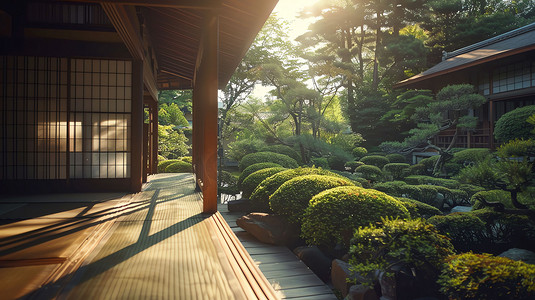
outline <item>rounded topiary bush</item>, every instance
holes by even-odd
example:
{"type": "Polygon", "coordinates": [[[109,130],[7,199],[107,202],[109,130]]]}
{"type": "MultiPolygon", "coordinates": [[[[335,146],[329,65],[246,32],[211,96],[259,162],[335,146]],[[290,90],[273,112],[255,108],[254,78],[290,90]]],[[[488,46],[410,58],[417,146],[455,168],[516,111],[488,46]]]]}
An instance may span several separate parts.
{"type": "Polygon", "coordinates": [[[421,160],[419,163],[420,164],[424,165],[427,170],[433,170],[434,167],[436,163],[440,156],[441,155],[435,155],[428,157],[421,160]]]}
{"type": "Polygon", "coordinates": [[[181,161],[177,161],[169,165],[165,168],[165,172],[168,173],[189,173],[193,172],[192,165],[192,164],[185,162],[181,161]]]}
{"type": "Polygon", "coordinates": [[[442,212],[437,208],[419,201],[407,198],[401,197],[397,197],[395,198],[402,202],[405,207],[409,212],[411,218],[424,218],[426,219],[433,216],[438,215],[442,215],[442,212]]]}
{"type": "Polygon", "coordinates": [[[408,176],[403,180],[407,182],[407,183],[416,185],[427,184],[446,187],[447,188],[454,189],[459,188],[460,184],[457,180],[440,178],[422,175],[410,175],[412,176],[408,176]]]}
{"type": "Polygon", "coordinates": [[[428,169],[422,164],[414,164],[416,165],[411,165],[408,170],[408,174],[413,175],[423,175],[428,174],[428,169]]]}
{"type": "Polygon", "coordinates": [[[297,224],[301,224],[303,214],[308,205],[311,198],[320,192],[329,189],[340,186],[354,185],[348,180],[337,177],[321,175],[306,175],[291,179],[282,184],[271,196],[269,200],[270,207],[276,214],[284,216],[291,222],[297,224]]]}
{"type": "Polygon", "coordinates": [[[259,163],[251,165],[244,169],[241,173],[239,177],[237,182],[239,187],[241,188],[241,185],[244,179],[251,174],[257,171],[268,168],[277,167],[282,167],[282,166],[276,163],[272,162],[265,162],[263,163],[259,163]]]}
{"type": "MultiPolygon", "coordinates": [[[[470,201],[473,206],[473,210],[481,209],[486,207],[480,199],[482,198],[488,202],[501,203],[505,206],[503,207],[511,209],[515,208],[513,204],[512,205],[511,193],[507,191],[501,190],[489,190],[487,191],[480,191],[473,195],[470,201]]],[[[535,199],[533,199],[529,193],[519,193],[518,196],[518,202],[522,203],[532,209],[535,209],[535,199]]]]}
{"type": "Polygon", "coordinates": [[[254,172],[248,176],[244,179],[241,185],[243,191],[242,196],[244,198],[249,198],[256,187],[264,180],[269,177],[282,171],[286,170],[286,168],[280,167],[275,167],[263,169],[254,172]]]}
{"type": "Polygon", "coordinates": [[[364,163],[357,161],[349,161],[351,162],[346,162],[344,166],[346,171],[353,172],[354,172],[357,167],[364,165],[364,163]]]}
{"type": "Polygon", "coordinates": [[[362,157],[366,156],[368,152],[366,148],[362,147],[355,147],[352,151],[352,155],[357,159],[361,159],[362,157]]]}
{"type": "Polygon", "coordinates": [[[301,156],[292,148],[288,146],[280,144],[276,144],[278,145],[270,145],[262,149],[261,151],[264,151],[273,152],[286,155],[292,158],[298,162],[302,161],[301,160],[301,156]]]}
{"type": "Polygon", "coordinates": [[[355,172],[362,174],[362,177],[368,180],[373,181],[377,181],[381,180],[383,175],[381,169],[378,167],[371,165],[364,165],[357,167],[355,170],[355,172]]]}
{"type": "Polygon", "coordinates": [[[349,186],[343,186],[324,191],[313,197],[310,201],[309,205],[305,210],[302,227],[302,235],[310,244],[332,246],[338,241],[347,247],[355,229],[379,221],[384,217],[392,217],[409,218],[409,213],[403,204],[396,199],[384,193],[375,190],[349,186]]]}
{"type": "Polygon", "coordinates": [[[239,163],[239,169],[242,171],[249,166],[257,163],[268,162],[273,162],[278,164],[286,168],[297,168],[298,166],[297,162],[292,158],[286,155],[272,152],[258,152],[254,153],[245,155],[239,163]]]}
{"type": "Polygon", "coordinates": [[[296,177],[306,175],[324,175],[337,177],[345,179],[345,177],[324,169],[318,168],[297,168],[295,169],[285,170],[270,177],[261,182],[253,192],[250,197],[250,201],[253,211],[263,212],[266,211],[270,211],[269,204],[269,197],[285,182],[296,177]]]}
{"type": "Polygon", "coordinates": [[[535,265],[527,264],[521,261],[516,261],[503,257],[496,257],[489,254],[485,254],[463,253],[464,254],[450,256],[446,259],[446,263],[438,280],[441,287],[440,291],[446,295],[449,299],[480,299],[493,300],[522,299],[526,300],[535,298],[535,265]]]}
{"type": "Polygon", "coordinates": [[[157,169],[159,173],[164,173],[166,168],[170,165],[181,160],[177,159],[169,159],[171,160],[167,160],[161,161],[158,163],[158,165],[157,169]]]}
{"type": "Polygon", "coordinates": [[[391,163],[406,163],[406,157],[402,155],[397,153],[392,153],[394,154],[390,154],[386,155],[386,157],[389,161],[391,163]]]}
{"type": "Polygon", "coordinates": [[[472,165],[483,161],[492,155],[490,150],[486,148],[470,148],[472,149],[467,149],[454,153],[453,157],[452,162],[458,163],[464,165],[472,165]]]}
{"type": "Polygon", "coordinates": [[[485,223],[475,215],[470,213],[455,213],[443,216],[433,216],[427,220],[436,227],[440,233],[448,237],[458,252],[465,252],[473,250],[481,250],[481,244],[485,231],[485,223]]]}
{"type": "Polygon", "coordinates": [[[192,156],[186,156],[178,158],[180,160],[184,162],[186,162],[192,164],[193,162],[192,156]]]}
{"type": "Polygon", "coordinates": [[[376,155],[369,155],[371,156],[366,156],[362,158],[359,160],[367,165],[370,165],[375,166],[379,168],[382,168],[387,164],[391,162],[384,156],[376,155]]]}
{"type": "Polygon", "coordinates": [[[410,166],[409,164],[405,163],[388,163],[383,167],[383,171],[384,171],[392,175],[393,179],[396,180],[402,179],[406,173],[406,172],[410,166]]]}
{"type": "Polygon", "coordinates": [[[509,112],[505,114],[499,118],[495,125],[494,132],[494,136],[498,142],[503,143],[516,139],[526,139],[532,136],[531,129],[532,131],[532,126],[528,126],[527,120],[531,115],[535,114],[535,105],[531,105],[529,106],[521,107],[509,112]]]}
{"type": "Polygon", "coordinates": [[[349,262],[353,270],[360,274],[366,274],[373,273],[377,269],[385,272],[391,276],[394,272],[392,266],[402,267],[426,282],[411,291],[411,299],[428,295],[425,290],[439,289],[434,285],[442,266],[443,260],[449,255],[454,254],[454,249],[448,238],[440,234],[434,226],[422,219],[407,220],[395,219],[384,219],[383,222],[359,228],[355,233],[351,243],[350,258],[349,262]]]}
{"type": "Polygon", "coordinates": [[[159,155],[157,156],[158,162],[159,163],[167,160],[167,158],[163,157],[165,156],[159,155]]]}

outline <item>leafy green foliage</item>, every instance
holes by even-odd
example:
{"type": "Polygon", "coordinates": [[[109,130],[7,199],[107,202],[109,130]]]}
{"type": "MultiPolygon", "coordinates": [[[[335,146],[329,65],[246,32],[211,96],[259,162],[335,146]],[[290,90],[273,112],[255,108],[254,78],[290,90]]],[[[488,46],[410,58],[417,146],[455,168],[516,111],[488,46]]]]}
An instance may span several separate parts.
{"type": "Polygon", "coordinates": [[[289,168],[297,168],[298,166],[297,162],[289,156],[282,154],[270,152],[256,152],[258,153],[253,153],[245,155],[239,162],[239,167],[242,171],[249,166],[257,163],[266,162],[274,162],[279,164],[284,167],[289,168]]]}
{"type": "Polygon", "coordinates": [[[456,189],[460,187],[460,183],[458,181],[451,179],[445,179],[422,175],[410,175],[412,176],[407,176],[404,181],[410,184],[418,185],[423,184],[428,184],[432,185],[441,186],[451,189],[456,189]]]}
{"type": "Polygon", "coordinates": [[[258,152],[265,147],[265,143],[261,140],[257,139],[249,139],[247,140],[239,140],[232,143],[229,146],[228,156],[233,159],[239,162],[246,155],[258,152]]]}
{"type": "Polygon", "coordinates": [[[287,169],[280,166],[278,167],[265,168],[254,172],[248,176],[244,179],[241,185],[243,193],[242,192],[242,197],[249,198],[252,193],[259,184],[267,178],[282,171],[287,169]]]}
{"type": "Polygon", "coordinates": [[[466,213],[455,213],[443,216],[434,216],[428,219],[429,223],[433,224],[440,233],[448,237],[455,248],[459,252],[466,252],[475,249],[480,249],[485,229],[485,223],[474,214],[466,213]]]}
{"type": "Polygon", "coordinates": [[[365,156],[368,152],[366,148],[362,147],[355,147],[354,149],[353,147],[352,153],[356,160],[360,159],[365,156]]]}
{"type": "Polygon", "coordinates": [[[437,208],[419,201],[407,198],[401,197],[396,197],[405,207],[409,212],[411,218],[415,219],[420,218],[424,218],[426,219],[432,216],[438,215],[442,215],[442,212],[437,208]]]}
{"type": "Polygon", "coordinates": [[[494,135],[497,141],[503,143],[516,139],[526,139],[531,137],[532,135],[530,126],[528,126],[527,120],[531,115],[535,114],[535,105],[531,105],[529,106],[521,107],[507,113],[502,116],[498,120],[495,125],[494,131],[494,135]]]}
{"type": "Polygon", "coordinates": [[[522,140],[524,139],[516,139],[514,140],[510,140],[509,142],[502,145],[497,149],[497,156],[505,159],[513,157],[535,157],[535,139],[522,140]]]}
{"type": "Polygon", "coordinates": [[[389,163],[385,165],[384,164],[383,171],[385,172],[391,175],[392,175],[393,179],[395,180],[399,180],[403,178],[410,165],[406,163],[389,163]]]}
{"type": "Polygon", "coordinates": [[[291,179],[282,184],[269,198],[269,203],[272,210],[277,214],[287,217],[290,222],[301,225],[304,211],[308,207],[310,199],[317,194],[325,190],[340,186],[354,185],[348,180],[337,177],[321,175],[306,175],[291,179]]]}
{"type": "Polygon", "coordinates": [[[168,173],[189,173],[193,172],[193,169],[191,163],[189,163],[182,161],[178,161],[169,165],[165,168],[165,172],[168,173]]]}
{"type": "Polygon", "coordinates": [[[535,296],[535,266],[519,261],[514,261],[510,259],[502,257],[495,257],[489,254],[462,253],[464,254],[454,255],[447,258],[447,262],[439,278],[438,282],[441,286],[441,292],[451,299],[526,299],[533,299],[535,296]]]}
{"type": "Polygon", "coordinates": [[[429,276],[437,274],[441,268],[444,258],[454,253],[453,246],[446,237],[438,233],[435,227],[422,219],[409,220],[395,219],[384,219],[381,223],[359,228],[351,241],[350,254],[350,269],[360,274],[367,274],[378,269],[390,273],[392,264],[399,264],[425,272],[429,276]]]}
{"type": "Polygon", "coordinates": [[[353,159],[351,155],[341,149],[334,148],[330,155],[327,158],[328,163],[330,168],[334,170],[344,171],[345,169],[345,163],[352,160],[353,159]]]}
{"type": "Polygon", "coordinates": [[[170,125],[174,127],[188,127],[189,124],[179,106],[175,103],[168,104],[160,104],[159,108],[158,117],[158,121],[160,125],[170,125]]]}
{"type": "Polygon", "coordinates": [[[316,167],[327,169],[329,169],[329,164],[327,158],[323,157],[318,157],[320,158],[312,158],[311,161],[312,165],[316,167]]]}
{"type": "Polygon", "coordinates": [[[173,125],[162,126],[164,125],[158,125],[158,150],[159,154],[169,159],[172,159],[183,156],[189,153],[189,149],[192,147],[188,145],[188,139],[181,130],[173,129],[173,125]]]}
{"type": "Polygon", "coordinates": [[[454,153],[453,156],[452,162],[456,162],[465,166],[470,165],[484,161],[491,156],[491,151],[486,148],[470,148],[472,149],[467,149],[454,153]]]}
{"type": "MultiPolygon", "coordinates": [[[[512,209],[516,207],[512,204],[511,195],[509,192],[502,190],[486,190],[478,192],[472,196],[470,201],[473,205],[473,209],[476,210],[485,208],[485,205],[478,199],[482,198],[489,202],[497,202],[503,204],[505,208],[509,208],[512,209]]],[[[521,193],[518,200],[523,204],[526,205],[532,209],[535,209],[535,201],[529,193],[521,193]]]]}
{"type": "Polygon", "coordinates": [[[361,173],[362,177],[373,182],[382,180],[383,175],[381,169],[375,166],[371,165],[364,165],[357,167],[355,170],[356,173],[361,173]]]}
{"type": "Polygon", "coordinates": [[[357,167],[364,165],[365,164],[359,161],[348,161],[350,162],[346,162],[344,165],[345,170],[347,170],[351,172],[354,172],[357,167]]]}
{"type": "Polygon", "coordinates": [[[261,149],[261,151],[265,151],[277,153],[286,155],[292,158],[298,162],[302,161],[300,156],[294,149],[290,147],[285,145],[278,144],[276,145],[270,145],[261,149]]]}
{"type": "Polygon", "coordinates": [[[371,165],[375,166],[379,168],[382,168],[387,164],[391,162],[384,156],[374,155],[370,155],[364,157],[359,160],[360,161],[367,165],[371,165]]]}
{"type": "Polygon", "coordinates": [[[472,166],[469,166],[461,170],[455,178],[460,182],[474,185],[481,186],[487,188],[494,188],[500,179],[500,175],[497,170],[495,161],[489,158],[484,161],[476,164],[472,166]]]}
{"type": "Polygon", "coordinates": [[[406,157],[403,155],[395,153],[391,154],[386,155],[386,157],[389,161],[391,163],[406,163],[406,157]]]}
{"type": "Polygon", "coordinates": [[[178,159],[168,159],[170,160],[159,161],[157,168],[158,172],[160,173],[164,173],[166,168],[171,164],[182,160],[178,159]]]}
{"type": "Polygon", "coordinates": [[[366,189],[357,187],[345,186],[327,190],[313,197],[310,201],[310,203],[304,214],[302,228],[302,236],[310,243],[317,245],[324,245],[332,247],[335,243],[339,242],[348,247],[350,238],[356,228],[380,221],[382,217],[397,217],[406,218],[410,215],[402,203],[394,198],[376,190],[366,189]]]}
{"type": "Polygon", "coordinates": [[[351,133],[353,134],[346,134],[340,133],[333,137],[330,141],[332,145],[341,149],[346,152],[351,153],[363,140],[362,136],[359,134],[351,133]]]}
{"type": "Polygon", "coordinates": [[[332,176],[344,178],[344,177],[324,169],[320,168],[298,168],[294,169],[283,171],[272,176],[262,181],[252,193],[250,199],[253,211],[260,211],[258,212],[270,211],[269,204],[269,197],[285,182],[296,177],[306,175],[315,175],[313,174],[332,176]]]}
{"type": "Polygon", "coordinates": [[[224,194],[233,196],[240,193],[240,188],[239,190],[238,185],[237,178],[229,172],[228,171],[220,170],[220,174],[218,174],[218,195],[224,194]]]}
{"type": "Polygon", "coordinates": [[[280,167],[282,166],[278,164],[273,162],[262,162],[264,163],[259,163],[253,164],[244,169],[241,173],[237,181],[238,186],[241,187],[241,185],[245,178],[246,178],[251,174],[259,170],[269,168],[276,167],[280,167]]]}

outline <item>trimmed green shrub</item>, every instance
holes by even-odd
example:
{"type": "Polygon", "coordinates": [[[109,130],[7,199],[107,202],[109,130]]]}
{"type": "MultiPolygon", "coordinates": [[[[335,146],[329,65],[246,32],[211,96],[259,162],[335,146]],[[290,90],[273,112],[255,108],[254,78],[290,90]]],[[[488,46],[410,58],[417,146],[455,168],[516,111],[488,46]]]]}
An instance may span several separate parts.
{"type": "Polygon", "coordinates": [[[460,184],[458,181],[451,179],[445,179],[422,175],[410,175],[412,176],[407,176],[404,180],[409,184],[419,185],[424,184],[429,184],[438,186],[442,186],[450,189],[454,189],[459,188],[460,184]]]}
{"type": "Polygon", "coordinates": [[[257,163],[266,162],[272,162],[277,163],[282,166],[286,168],[297,168],[298,166],[297,162],[292,158],[286,155],[272,152],[259,152],[245,155],[239,163],[239,169],[242,171],[249,166],[257,163]]]}
{"type": "Polygon", "coordinates": [[[159,173],[164,173],[166,168],[170,165],[181,160],[177,159],[168,159],[170,160],[166,160],[159,162],[158,163],[157,169],[159,173]]]}
{"type": "Polygon", "coordinates": [[[340,149],[335,148],[330,154],[327,158],[328,163],[330,168],[334,170],[345,171],[345,166],[344,168],[345,163],[352,160],[353,159],[351,155],[344,151],[340,149]]]}
{"type": "Polygon", "coordinates": [[[441,285],[440,291],[446,295],[449,299],[482,299],[493,300],[522,299],[526,300],[535,298],[535,265],[527,264],[521,261],[516,261],[503,257],[495,257],[489,254],[485,254],[464,253],[457,255],[452,255],[446,259],[446,263],[437,282],[441,285]]]}
{"type": "Polygon", "coordinates": [[[189,173],[193,172],[193,169],[191,164],[186,162],[181,161],[177,161],[169,165],[165,168],[165,172],[168,173],[189,173]]]}
{"type": "Polygon", "coordinates": [[[446,175],[450,177],[455,176],[464,168],[464,165],[456,163],[448,162],[446,162],[443,167],[443,170],[446,175]]]}
{"type": "Polygon", "coordinates": [[[405,163],[388,163],[383,167],[383,171],[388,173],[391,174],[394,180],[398,180],[403,178],[406,171],[410,166],[409,164],[405,163]]]}
{"type": "Polygon", "coordinates": [[[351,162],[346,162],[344,166],[346,171],[354,172],[357,167],[364,165],[364,163],[357,161],[349,161],[351,162]]]}
{"type": "Polygon", "coordinates": [[[423,175],[428,174],[428,171],[426,166],[422,164],[414,164],[416,165],[411,165],[408,170],[408,174],[413,175],[423,175]]]}
{"type": "MultiPolygon", "coordinates": [[[[480,197],[484,199],[488,202],[498,202],[503,204],[505,209],[506,208],[512,209],[516,207],[512,204],[511,196],[510,192],[502,190],[490,190],[479,192],[473,195],[470,201],[473,206],[473,210],[478,210],[486,207],[479,199],[480,197]]],[[[535,209],[535,200],[527,193],[520,193],[518,196],[518,201],[532,209],[535,209]]]]}
{"type": "Polygon", "coordinates": [[[394,153],[392,154],[390,154],[386,155],[386,157],[389,161],[391,163],[406,163],[406,157],[400,154],[394,153]]]}
{"type": "Polygon", "coordinates": [[[280,167],[275,167],[262,169],[254,172],[248,176],[244,179],[241,185],[242,191],[242,198],[249,198],[256,187],[263,181],[267,178],[282,171],[286,170],[286,168],[280,167]]]}
{"type": "Polygon", "coordinates": [[[270,145],[261,149],[261,151],[265,152],[265,151],[277,153],[286,155],[292,158],[298,162],[302,161],[301,160],[301,157],[299,153],[292,148],[288,146],[280,144],[275,144],[277,145],[270,145]]]}
{"type": "Polygon", "coordinates": [[[355,172],[362,174],[362,177],[373,182],[381,180],[383,175],[381,169],[375,166],[371,165],[362,165],[362,166],[355,168],[355,172]]]}
{"type": "Polygon", "coordinates": [[[531,115],[535,114],[535,105],[531,105],[518,108],[505,114],[499,118],[495,125],[494,132],[495,137],[498,142],[503,143],[516,139],[526,139],[532,136],[531,131],[532,127],[528,125],[527,120],[531,115]]]}
{"type": "Polygon", "coordinates": [[[159,155],[157,156],[158,162],[159,163],[167,160],[167,158],[163,157],[165,156],[159,155]]]}
{"type": "Polygon", "coordinates": [[[366,148],[362,147],[355,147],[354,149],[353,147],[352,153],[355,158],[356,159],[360,159],[365,156],[366,156],[368,152],[366,148]]]}
{"type": "Polygon", "coordinates": [[[178,159],[184,162],[190,163],[191,164],[193,163],[192,156],[186,156],[182,157],[179,157],[178,159]]]}
{"type": "Polygon", "coordinates": [[[284,216],[291,222],[300,225],[302,222],[302,217],[305,210],[308,206],[311,198],[320,192],[325,190],[340,186],[354,185],[348,180],[337,177],[321,175],[304,175],[289,180],[284,183],[273,193],[269,199],[270,207],[272,211],[279,215],[284,216]]]}
{"type": "Polygon", "coordinates": [[[365,179],[355,174],[354,174],[344,171],[331,170],[331,172],[332,172],[343,177],[345,179],[349,179],[355,186],[362,187],[363,182],[365,183],[363,184],[369,185],[369,182],[365,179]]]}
{"type": "Polygon", "coordinates": [[[359,160],[367,165],[370,165],[375,166],[379,168],[383,168],[384,166],[385,165],[389,163],[389,160],[384,156],[374,155],[370,155],[364,157],[359,160]]]}
{"type": "Polygon", "coordinates": [[[222,170],[224,171],[218,171],[222,173],[218,174],[218,195],[224,194],[231,195],[235,195],[240,193],[240,189],[238,188],[237,179],[236,177],[229,172],[222,170]]]}
{"type": "Polygon", "coordinates": [[[250,197],[250,201],[253,211],[262,212],[270,212],[269,203],[269,197],[285,182],[296,177],[306,175],[324,175],[344,178],[344,177],[327,170],[319,168],[295,168],[297,169],[286,170],[276,174],[262,181],[253,192],[250,197]]]}
{"type": "Polygon", "coordinates": [[[440,209],[442,208],[442,203],[437,201],[437,190],[435,186],[427,185],[408,185],[408,189],[407,191],[408,197],[422,202],[431,205],[440,209]]]}
{"type": "Polygon", "coordinates": [[[248,139],[244,140],[240,140],[230,143],[229,146],[228,157],[239,162],[246,155],[258,152],[265,147],[265,142],[261,140],[257,139],[248,139]]]}
{"type": "Polygon", "coordinates": [[[340,133],[335,136],[331,138],[330,143],[334,146],[343,150],[347,152],[351,152],[357,145],[364,141],[364,140],[360,134],[356,133],[344,134],[346,133],[340,133]]]}
{"type": "Polygon", "coordinates": [[[388,275],[393,275],[392,265],[401,266],[408,270],[412,270],[413,274],[419,274],[422,279],[426,280],[426,284],[417,289],[426,289],[433,285],[442,267],[443,260],[454,253],[454,249],[448,238],[440,234],[434,226],[422,219],[407,220],[395,219],[384,219],[382,223],[372,224],[367,227],[361,227],[355,233],[351,243],[349,264],[351,269],[359,274],[373,274],[377,269],[383,271],[388,275]]]}
{"type": "Polygon", "coordinates": [[[407,186],[409,185],[403,181],[387,181],[389,182],[384,182],[378,183],[373,186],[373,188],[377,190],[385,193],[392,196],[398,197],[402,197],[406,192],[407,186]]]}
{"type": "Polygon", "coordinates": [[[329,169],[329,164],[327,160],[327,158],[321,157],[317,158],[312,158],[311,161],[312,165],[318,168],[329,169]]]}
{"type": "Polygon", "coordinates": [[[457,181],[464,183],[471,184],[488,188],[493,188],[500,180],[501,175],[498,172],[497,168],[497,164],[494,160],[490,159],[486,159],[485,161],[477,163],[477,164],[463,168],[455,178],[457,181]]]}
{"type": "Polygon", "coordinates": [[[268,168],[277,167],[282,167],[282,166],[276,163],[272,162],[266,162],[262,163],[259,163],[251,165],[244,169],[241,173],[238,179],[237,183],[240,188],[243,181],[248,176],[253,173],[260,170],[268,168]]]}
{"type": "Polygon", "coordinates": [[[324,191],[313,197],[305,211],[302,227],[302,236],[310,243],[317,245],[333,246],[337,242],[341,243],[347,247],[350,239],[355,229],[376,222],[380,221],[382,217],[396,217],[405,218],[409,217],[409,213],[403,204],[396,199],[384,193],[375,190],[349,186],[343,186],[324,191]]]}
{"type": "Polygon", "coordinates": [[[426,219],[432,216],[438,215],[442,215],[442,212],[438,209],[430,205],[423,203],[419,201],[407,198],[401,197],[396,197],[405,207],[409,211],[410,217],[414,219],[419,218],[424,218],[426,219]]]}
{"type": "Polygon", "coordinates": [[[483,191],[486,189],[484,188],[479,186],[468,184],[461,184],[459,187],[459,189],[464,191],[466,192],[468,197],[471,198],[472,198],[472,196],[478,192],[483,191]]]}
{"type": "Polygon", "coordinates": [[[491,151],[487,148],[470,148],[472,149],[467,149],[454,153],[453,156],[452,162],[467,166],[468,165],[472,165],[476,163],[482,162],[490,156],[491,156],[491,151]]]}
{"type": "Polygon", "coordinates": [[[502,158],[519,157],[535,157],[535,140],[531,139],[525,140],[520,139],[516,139],[508,142],[504,144],[497,149],[497,155],[502,158]]]}
{"type": "Polygon", "coordinates": [[[466,192],[462,190],[458,189],[450,189],[445,187],[439,186],[434,187],[436,188],[437,192],[443,195],[444,199],[443,204],[447,204],[448,206],[452,208],[452,207],[461,205],[462,206],[469,206],[470,204],[470,198],[466,192]]]}
{"type": "Polygon", "coordinates": [[[440,156],[441,155],[436,155],[422,159],[419,163],[423,165],[429,170],[433,170],[434,167],[436,163],[440,156]]]}
{"type": "Polygon", "coordinates": [[[475,215],[470,213],[455,213],[443,216],[434,216],[428,219],[429,223],[433,224],[438,230],[442,234],[448,237],[458,252],[466,252],[471,250],[480,248],[485,230],[485,223],[475,215]]]}

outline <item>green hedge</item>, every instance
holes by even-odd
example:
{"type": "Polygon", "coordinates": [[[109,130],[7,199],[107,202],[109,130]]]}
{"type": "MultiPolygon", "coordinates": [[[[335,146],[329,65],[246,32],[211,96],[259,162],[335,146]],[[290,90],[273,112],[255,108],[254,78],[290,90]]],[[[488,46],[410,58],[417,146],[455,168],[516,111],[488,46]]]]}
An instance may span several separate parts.
{"type": "Polygon", "coordinates": [[[157,167],[158,173],[164,173],[166,168],[170,165],[176,162],[178,162],[181,160],[177,159],[169,159],[171,160],[166,160],[158,162],[158,166],[157,167]]]}
{"type": "Polygon", "coordinates": [[[312,165],[318,168],[328,169],[330,168],[329,165],[327,158],[323,157],[320,157],[316,158],[312,158],[311,161],[312,165]]]}
{"type": "Polygon", "coordinates": [[[454,255],[447,258],[446,263],[437,282],[441,285],[441,292],[445,294],[449,299],[483,299],[490,300],[535,299],[535,265],[528,264],[502,257],[495,257],[489,254],[462,253],[464,254],[454,255]]]}
{"type": "Polygon", "coordinates": [[[242,198],[249,198],[256,187],[263,181],[267,178],[280,172],[286,170],[286,168],[280,167],[275,167],[262,169],[254,172],[248,176],[244,179],[241,185],[242,189],[242,198]]]}
{"type": "Polygon", "coordinates": [[[191,164],[193,163],[192,156],[186,156],[182,157],[179,157],[178,159],[184,162],[190,163],[191,164]]]}
{"type": "MultiPolygon", "coordinates": [[[[488,191],[482,191],[477,193],[473,195],[470,201],[473,206],[474,210],[485,208],[484,204],[477,199],[482,196],[487,202],[498,202],[504,204],[504,208],[515,208],[512,203],[511,196],[510,192],[502,190],[490,190],[488,191]]],[[[530,194],[526,193],[519,193],[518,196],[518,201],[523,204],[527,205],[530,209],[535,209],[535,199],[532,198],[530,194]]]]}
{"type": "Polygon", "coordinates": [[[270,208],[277,214],[285,217],[291,222],[295,224],[301,224],[304,211],[308,206],[311,198],[320,192],[325,190],[340,186],[354,185],[348,180],[337,177],[321,175],[304,175],[289,180],[284,183],[273,193],[269,199],[270,208]]]}
{"type": "Polygon", "coordinates": [[[453,154],[453,159],[450,161],[464,165],[468,165],[478,163],[485,160],[491,155],[491,151],[487,148],[470,148],[472,149],[467,149],[457,152],[453,154]]]}
{"type": "Polygon", "coordinates": [[[420,164],[424,165],[427,170],[433,170],[434,167],[436,163],[440,156],[441,155],[435,155],[430,157],[422,159],[419,163],[420,164]]]}
{"type": "Polygon", "coordinates": [[[297,168],[295,169],[285,170],[270,177],[261,182],[253,192],[250,197],[250,201],[253,211],[264,212],[270,212],[269,203],[269,197],[285,182],[296,177],[306,175],[315,175],[313,174],[322,175],[333,176],[341,178],[345,178],[344,177],[324,169],[318,168],[297,168]]]}
{"type": "Polygon", "coordinates": [[[355,172],[362,174],[362,177],[373,182],[381,180],[383,176],[382,172],[380,168],[372,165],[364,165],[357,167],[355,170],[355,172]]]}
{"type": "Polygon", "coordinates": [[[353,156],[357,159],[361,159],[362,157],[366,156],[368,152],[366,148],[362,147],[354,147],[352,151],[353,156]]]}
{"type": "Polygon", "coordinates": [[[384,217],[392,217],[409,218],[409,213],[403,204],[396,199],[384,193],[375,190],[349,186],[343,186],[324,191],[313,197],[305,211],[302,227],[302,236],[310,243],[317,245],[333,246],[338,241],[347,247],[355,229],[379,221],[384,217]]]}
{"type": "Polygon", "coordinates": [[[379,168],[382,168],[387,164],[391,162],[384,156],[376,155],[370,155],[364,157],[359,160],[360,161],[367,165],[370,165],[375,166],[379,168]]]}
{"type": "Polygon", "coordinates": [[[179,161],[171,164],[166,167],[165,170],[166,173],[189,173],[193,172],[193,169],[191,164],[186,162],[180,161],[179,161]]]}
{"type": "Polygon", "coordinates": [[[344,166],[346,171],[353,172],[354,172],[357,167],[364,165],[364,163],[357,161],[349,161],[351,162],[346,162],[344,166]]]}
{"type": "Polygon", "coordinates": [[[388,163],[383,167],[383,171],[388,173],[391,174],[394,180],[398,180],[403,179],[410,166],[409,164],[405,163],[388,163]]]}
{"type": "Polygon", "coordinates": [[[481,244],[484,237],[485,227],[485,223],[475,215],[470,213],[455,213],[443,216],[433,216],[427,220],[436,227],[440,233],[448,237],[458,252],[465,252],[481,248],[481,244]]]}
{"type": "Polygon", "coordinates": [[[516,139],[527,139],[533,135],[531,131],[533,127],[528,124],[527,120],[531,115],[535,114],[535,105],[531,105],[529,106],[521,107],[507,113],[502,116],[498,120],[495,125],[494,132],[495,137],[498,142],[503,143],[516,139]]]}
{"type": "Polygon", "coordinates": [[[411,218],[424,218],[426,219],[432,216],[438,215],[442,215],[442,212],[437,208],[419,201],[407,198],[401,197],[396,197],[405,207],[409,212],[411,218]]]}
{"type": "Polygon", "coordinates": [[[460,187],[460,183],[458,181],[451,179],[445,179],[422,175],[410,175],[412,176],[408,176],[403,180],[405,181],[409,184],[417,185],[426,184],[441,186],[451,189],[456,189],[460,187]]]}
{"type": "Polygon", "coordinates": [[[260,170],[268,168],[277,167],[282,167],[282,166],[276,163],[272,162],[266,162],[262,163],[259,163],[251,165],[244,169],[241,173],[238,179],[237,183],[240,188],[243,181],[248,176],[253,173],[260,170]]]}
{"type": "Polygon", "coordinates": [[[283,167],[288,168],[297,168],[298,166],[297,162],[292,158],[286,155],[272,152],[259,152],[245,155],[239,163],[239,169],[242,171],[249,166],[257,163],[268,162],[272,162],[277,163],[283,167]]]}
{"type": "Polygon", "coordinates": [[[406,163],[406,157],[403,155],[395,153],[391,154],[386,155],[386,157],[389,161],[391,163],[406,163]]]}
{"type": "Polygon", "coordinates": [[[280,144],[275,144],[277,145],[270,145],[265,147],[260,150],[264,152],[266,151],[268,152],[272,152],[286,155],[292,158],[298,162],[302,161],[301,160],[301,157],[299,153],[292,148],[288,146],[280,144]]]}
{"type": "Polygon", "coordinates": [[[377,269],[385,272],[390,275],[394,272],[391,267],[394,264],[402,266],[421,276],[420,280],[426,280],[425,284],[415,287],[419,290],[410,291],[419,296],[429,296],[418,294],[423,290],[432,289],[442,267],[443,260],[454,253],[454,249],[448,238],[440,234],[434,226],[422,219],[407,220],[395,219],[385,219],[381,224],[372,224],[367,227],[358,228],[351,242],[350,258],[349,263],[352,269],[359,274],[373,274],[377,269]]]}

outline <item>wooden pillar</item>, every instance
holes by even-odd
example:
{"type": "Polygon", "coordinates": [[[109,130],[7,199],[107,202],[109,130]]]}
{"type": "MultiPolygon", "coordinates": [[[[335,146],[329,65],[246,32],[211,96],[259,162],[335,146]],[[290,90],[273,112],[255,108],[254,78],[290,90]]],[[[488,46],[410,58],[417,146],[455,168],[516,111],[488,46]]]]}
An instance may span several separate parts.
{"type": "Polygon", "coordinates": [[[495,145],[494,144],[493,129],[494,131],[494,102],[491,100],[489,100],[489,147],[490,149],[494,149],[495,145]]]}
{"type": "Polygon", "coordinates": [[[151,101],[151,121],[150,125],[151,143],[151,157],[150,174],[157,174],[158,156],[158,105],[157,101],[151,101]]]}
{"type": "Polygon", "coordinates": [[[203,199],[203,213],[213,213],[217,211],[217,151],[218,129],[218,47],[219,19],[216,11],[206,13],[203,32],[199,52],[195,75],[194,86],[194,136],[195,156],[197,181],[202,191],[203,199]]]}
{"type": "Polygon", "coordinates": [[[131,170],[131,192],[140,192],[142,187],[143,161],[143,95],[143,68],[142,61],[136,59],[132,64],[132,110],[131,117],[131,160],[130,164],[131,170]]]}

